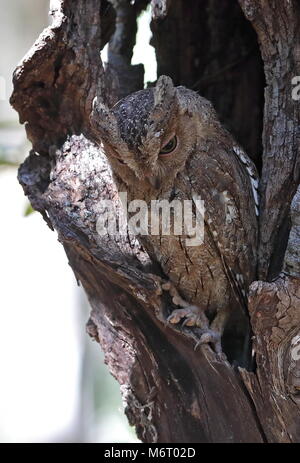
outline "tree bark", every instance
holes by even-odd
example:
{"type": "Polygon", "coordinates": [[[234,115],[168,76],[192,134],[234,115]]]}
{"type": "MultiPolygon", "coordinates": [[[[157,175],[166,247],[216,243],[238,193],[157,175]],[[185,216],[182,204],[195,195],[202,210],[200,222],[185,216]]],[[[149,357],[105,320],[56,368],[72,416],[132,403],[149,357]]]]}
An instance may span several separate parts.
{"type": "Polygon", "coordinates": [[[192,87],[213,100],[223,119],[249,151],[258,166],[262,165],[259,270],[260,281],[252,283],[249,301],[249,309],[254,337],[253,350],[256,355],[256,368],[252,371],[234,367],[223,357],[217,356],[208,345],[196,348],[197,330],[165,324],[167,315],[173,307],[168,294],[160,294],[159,285],[148,274],[157,272],[155,265],[132,237],[128,236],[112,240],[98,235],[96,226],[100,199],[112,199],[117,210],[120,205],[105,156],[93,143],[89,117],[94,96],[99,95],[111,105],[118,97],[141,87],[142,68],[129,65],[135,37],[137,15],[147,2],[137,0],[130,10],[127,0],[112,1],[102,0],[57,0],[52,3],[53,24],[44,31],[14,74],[14,92],[11,99],[32,143],[32,151],[19,170],[19,179],[34,208],[40,212],[50,227],[56,230],[76,277],[87,293],[92,309],[87,327],[88,333],[100,343],[110,370],[120,383],[129,422],[136,427],[138,437],[146,442],[296,442],[300,440],[300,272],[299,268],[300,222],[299,159],[299,103],[291,98],[291,77],[299,74],[299,4],[292,0],[238,0],[243,10],[233,1],[218,2],[214,1],[153,0],[153,39],[158,61],[158,72],[170,75],[176,83],[192,87]],[[110,39],[110,63],[104,71],[99,52],[110,39]],[[261,56],[263,60],[266,80],[264,117],[262,91],[264,83],[261,56]],[[258,154],[263,117],[263,155],[258,154]],[[257,32],[261,55],[254,31],[242,14],[242,10],[257,32]]]}

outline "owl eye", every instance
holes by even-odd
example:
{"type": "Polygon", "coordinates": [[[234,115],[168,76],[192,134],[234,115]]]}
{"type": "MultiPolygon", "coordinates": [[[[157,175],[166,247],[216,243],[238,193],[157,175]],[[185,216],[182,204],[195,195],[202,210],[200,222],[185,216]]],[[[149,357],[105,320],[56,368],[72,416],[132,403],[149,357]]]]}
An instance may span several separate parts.
{"type": "Polygon", "coordinates": [[[175,135],[161,150],[159,154],[161,155],[165,155],[170,153],[174,151],[177,145],[177,138],[175,135]]]}

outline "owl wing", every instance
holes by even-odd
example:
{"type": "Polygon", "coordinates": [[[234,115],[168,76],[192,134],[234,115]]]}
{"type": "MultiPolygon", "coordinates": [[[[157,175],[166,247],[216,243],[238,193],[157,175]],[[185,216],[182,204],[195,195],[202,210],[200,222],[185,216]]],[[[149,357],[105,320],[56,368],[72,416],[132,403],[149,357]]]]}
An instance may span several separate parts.
{"type": "Polygon", "coordinates": [[[205,231],[209,245],[214,247],[214,251],[219,255],[224,271],[234,294],[243,307],[246,307],[247,292],[249,285],[255,277],[256,267],[257,227],[258,198],[257,194],[258,180],[253,163],[238,145],[232,141],[230,136],[229,140],[213,140],[207,143],[204,149],[192,155],[187,164],[187,176],[194,193],[204,201],[204,209],[205,231]]]}

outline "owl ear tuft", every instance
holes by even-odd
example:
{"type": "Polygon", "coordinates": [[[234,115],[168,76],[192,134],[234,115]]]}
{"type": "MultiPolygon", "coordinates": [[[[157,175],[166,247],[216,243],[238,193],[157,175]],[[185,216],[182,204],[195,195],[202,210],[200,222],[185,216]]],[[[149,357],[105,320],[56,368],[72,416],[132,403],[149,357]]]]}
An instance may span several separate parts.
{"type": "Polygon", "coordinates": [[[155,107],[160,106],[166,106],[171,102],[174,100],[175,94],[175,88],[172,80],[169,76],[161,75],[157,81],[154,92],[154,105],[155,107]]]}
{"type": "Polygon", "coordinates": [[[161,138],[163,138],[167,132],[170,121],[176,117],[178,104],[176,88],[174,86],[171,78],[163,75],[164,76],[160,76],[153,90],[154,103],[149,115],[147,133],[143,142],[145,149],[154,149],[154,145],[158,151],[161,145],[161,138]]]}
{"type": "Polygon", "coordinates": [[[174,110],[176,103],[176,90],[174,86],[171,78],[163,75],[164,76],[160,76],[154,89],[154,105],[152,110],[151,115],[152,120],[156,122],[159,127],[159,125],[166,126],[170,118],[174,112],[174,110]]]}
{"type": "Polygon", "coordinates": [[[90,117],[90,119],[93,136],[97,142],[113,140],[118,138],[118,126],[117,121],[114,115],[110,110],[99,98],[95,97],[93,101],[92,110],[90,117]]]}

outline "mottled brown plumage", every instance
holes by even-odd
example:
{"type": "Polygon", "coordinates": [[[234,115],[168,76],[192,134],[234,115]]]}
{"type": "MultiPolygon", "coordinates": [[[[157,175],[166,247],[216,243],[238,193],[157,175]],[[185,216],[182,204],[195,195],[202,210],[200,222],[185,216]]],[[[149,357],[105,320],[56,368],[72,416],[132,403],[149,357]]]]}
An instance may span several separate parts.
{"type": "Polygon", "coordinates": [[[170,78],[162,76],[155,87],[137,92],[121,100],[110,110],[99,101],[95,103],[91,118],[97,139],[102,142],[116,179],[119,191],[127,191],[129,200],[142,199],[149,203],[153,199],[191,199],[196,195],[205,201],[205,226],[204,243],[199,246],[189,247],[185,245],[185,236],[140,236],[140,240],[152,258],[160,263],[164,272],[179,293],[189,305],[181,301],[182,308],[172,313],[168,321],[175,323],[184,318],[186,325],[200,325],[204,330],[202,341],[216,342],[218,333],[222,335],[226,322],[235,323],[245,326],[241,329],[246,331],[246,315],[242,315],[246,305],[248,286],[255,277],[256,261],[258,199],[257,193],[258,181],[254,165],[228,132],[222,127],[211,104],[196,93],[183,87],[174,87],[170,78]],[[168,156],[159,155],[161,149],[176,135],[177,146],[168,156]],[[210,327],[205,322],[204,312],[209,317],[210,327]]]}

